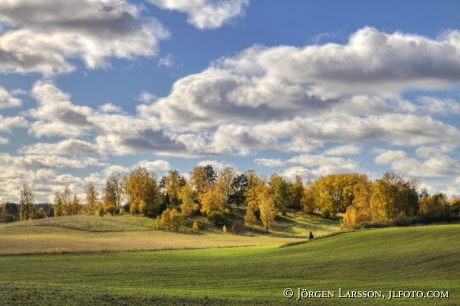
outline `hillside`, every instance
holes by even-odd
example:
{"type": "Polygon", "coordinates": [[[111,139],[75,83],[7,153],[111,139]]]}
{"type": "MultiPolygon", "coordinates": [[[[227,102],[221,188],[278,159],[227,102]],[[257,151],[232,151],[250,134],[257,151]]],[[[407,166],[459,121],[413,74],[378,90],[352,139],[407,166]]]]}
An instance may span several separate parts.
{"type": "Polygon", "coordinates": [[[179,303],[183,305],[206,304],[224,305],[240,300],[250,304],[291,305],[297,301],[281,296],[285,288],[315,290],[335,291],[335,299],[317,299],[302,302],[317,305],[343,304],[358,305],[378,304],[387,305],[389,290],[412,290],[426,292],[432,290],[449,291],[449,299],[393,299],[391,304],[408,305],[460,305],[460,260],[460,243],[458,236],[460,224],[378,229],[348,233],[297,245],[281,248],[274,246],[260,246],[256,247],[148,252],[132,252],[23,256],[0,256],[0,265],[7,268],[0,275],[0,294],[8,301],[15,296],[25,303],[38,298],[50,305],[64,302],[77,303],[92,301],[104,304],[120,304],[150,303],[172,305],[179,303]],[[345,291],[352,290],[381,291],[385,298],[373,299],[363,299],[337,298],[339,287],[345,291]],[[36,295],[29,294],[31,288],[36,295]]]}

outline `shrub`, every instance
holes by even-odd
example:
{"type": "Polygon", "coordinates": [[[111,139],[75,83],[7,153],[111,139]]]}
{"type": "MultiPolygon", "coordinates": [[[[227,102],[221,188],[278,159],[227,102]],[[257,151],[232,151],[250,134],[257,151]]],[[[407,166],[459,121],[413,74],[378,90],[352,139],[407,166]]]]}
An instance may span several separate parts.
{"type": "Polygon", "coordinates": [[[129,213],[130,211],[130,207],[129,203],[125,203],[127,204],[123,205],[123,209],[125,213],[126,212],[129,213]]]}
{"type": "Polygon", "coordinates": [[[215,212],[211,212],[208,216],[207,219],[215,225],[221,226],[225,225],[225,224],[227,220],[225,215],[223,212],[213,211],[215,212]]]}
{"type": "Polygon", "coordinates": [[[199,229],[199,227],[196,221],[193,223],[192,230],[194,231],[198,231],[199,229]]]}
{"type": "Polygon", "coordinates": [[[244,227],[243,223],[239,220],[234,220],[232,226],[232,231],[237,234],[238,234],[243,231],[244,231],[244,227]]]}
{"type": "Polygon", "coordinates": [[[222,227],[222,231],[225,233],[227,233],[227,229],[225,225],[222,227]]]}
{"type": "Polygon", "coordinates": [[[314,239],[314,237],[311,231],[310,230],[309,237],[310,241],[312,239],[314,239]]]}
{"type": "Polygon", "coordinates": [[[118,208],[114,206],[110,206],[106,208],[106,212],[113,216],[115,214],[116,214],[118,209],[116,209],[118,208]]]}

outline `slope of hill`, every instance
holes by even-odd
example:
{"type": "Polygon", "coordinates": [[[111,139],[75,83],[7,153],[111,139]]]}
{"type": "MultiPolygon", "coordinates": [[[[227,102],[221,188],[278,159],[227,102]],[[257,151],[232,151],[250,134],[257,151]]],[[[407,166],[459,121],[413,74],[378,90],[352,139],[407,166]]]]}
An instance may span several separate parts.
{"type": "Polygon", "coordinates": [[[390,303],[402,305],[460,305],[460,243],[458,236],[460,224],[401,228],[391,228],[353,232],[283,248],[272,246],[195,250],[180,250],[149,252],[116,252],[110,253],[19,256],[0,256],[0,265],[7,268],[0,273],[0,294],[7,301],[18,299],[25,304],[38,298],[50,305],[92,302],[103,304],[120,304],[151,303],[163,305],[184,305],[209,304],[222,305],[240,303],[272,305],[291,304],[296,302],[298,290],[305,289],[310,292],[334,292],[334,297],[321,298],[317,297],[302,298],[298,303],[320,305],[348,304],[352,305],[389,304],[390,291],[417,292],[428,295],[430,291],[448,293],[449,298],[393,298],[390,303]],[[380,293],[377,298],[339,297],[341,287],[341,296],[353,291],[380,293]],[[282,296],[284,288],[292,288],[295,296],[289,299],[282,296]]]}

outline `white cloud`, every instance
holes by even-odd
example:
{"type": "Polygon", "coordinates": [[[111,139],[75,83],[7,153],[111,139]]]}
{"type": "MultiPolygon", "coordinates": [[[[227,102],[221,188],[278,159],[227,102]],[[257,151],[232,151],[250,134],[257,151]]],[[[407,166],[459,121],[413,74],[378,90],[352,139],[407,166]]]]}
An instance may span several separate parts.
{"type": "Polygon", "coordinates": [[[407,153],[403,151],[394,151],[390,150],[379,155],[375,158],[375,162],[378,164],[388,164],[394,161],[405,159],[408,157],[407,153]]]}
{"type": "Polygon", "coordinates": [[[13,97],[13,93],[10,93],[0,86],[0,109],[4,108],[8,108],[17,107],[22,105],[22,101],[20,99],[13,97]]]}
{"type": "Polygon", "coordinates": [[[301,155],[295,156],[285,162],[289,163],[302,165],[310,168],[317,167],[310,172],[316,176],[326,175],[334,173],[348,173],[357,171],[358,166],[355,162],[350,159],[344,159],[340,157],[329,157],[321,155],[316,155],[305,154],[301,155]]]}
{"type": "Polygon", "coordinates": [[[208,165],[210,165],[212,166],[214,170],[220,171],[228,167],[232,167],[234,166],[229,163],[216,161],[217,160],[203,160],[198,163],[198,166],[202,166],[204,167],[208,165]]]}
{"type": "Polygon", "coordinates": [[[294,166],[296,167],[291,167],[284,170],[279,174],[282,176],[292,181],[294,181],[297,175],[301,177],[304,181],[307,180],[311,180],[316,178],[317,176],[314,174],[309,170],[303,167],[299,166],[294,166]]]}
{"type": "Polygon", "coordinates": [[[112,103],[108,103],[98,106],[98,110],[101,112],[106,113],[121,113],[123,112],[121,108],[121,107],[113,105],[112,103]]]}
{"type": "Polygon", "coordinates": [[[0,131],[9,132],[14,128],[24,128],[28,126],[29,125],[27,121],[24,117],[19,116],[11,117],[4,117],[0,114],[0,131]]]}
{"type": "Polygon", "coordinates": [[[136,167],[143,167],[150,171],[158,171],[156,170],[162,171],[166,171],[170,169],[172,169],[172,167],[169,162],[163,160],[159,160],[153,161],[141,160],[143,161],[139,161],[136,165],[136,167]]]}
{"type": "Polygon", "coordinates": [[[189,0],[185,1],[169,0],[146,0],[162,9],[175,10],[186,13],[188,17],[187,22],[199,29],[213,29],[221,27],[226,22],[234,18],[244,14],[244,7],[249,4],[249,0],[189,0]]]}
{"type": "Polygon", "coordinates": [[[390,164],[392,168],[396,170],[412,176],[422,177],[437,177],[459,175],[460,173],[460,166],[457,161],[454,160],[450,157],[439,152],[432,156],[433,151],[429,152],[429,150],[422,149],[418,152],[418,156],[427,157],[423,160],[418,160],[412,157],[409,157],[408,154],[403,151],[388,151],[381,154],[375,158],[375,162],[379,164],[390,164]]]}
{"type": "Polygon", "coordinates": [[[158,66],[161,67],[161,66],[170,67],[174,65],[175,63],[175,59],[173,55],[169,53],[164,57],[159,59],[158,66]]]}
{"type": "Polygon", "coordinates": [[[38,72],[48,75],[69,72],[76,68],[70,61],[77,58],[82,60],[88,68],[107,67],[106,58],[111,57],[130,59],[140,56],[154,56],[157,52],[158,40],[166,38],[170,35],[159,22],[154,19],[144,20],[140,19],[140,8],[123,0],[108,0],[96,1],[88,0],[66,1],[44,0],[39,1],[29,0],[10,0],[3,4],[0,13],[0,22],[5,23],[11,26],[10,30],[0,34],[0,71],[21,73],[38,72]]]}
{"type": "Polygon", "coordinates": [[[295,117],[310,117],[344,113],[353,115],[380,115],[403,108],[407,111],[415,107],[398,97],[403,92],[410,89],[438,89],[450,87],[458,81],[455,76],[460,74],[460,60],[457,55],[460,50],[460,32],[450,31],[441,41],[414,35],[399,33],[387,34],[372,28],[364,28],[351,35],[347,44],[343,45],[331,43],[300,48],[289,46],[266,47],[254,46],[233,57],[222,58],[200,73],[187,76],[178,80],[174,85],[169,96],[160,99],[150,106],[142,105],[142,112],[147,116],[151,115],[159,116],[163,124],[173,129],[182,130],[214,130],[222,124],[253,124],[263,121],[291,119],[295,117]]]}
{"type": "Polygon", "coordinates": [[[0,146],[1,144],[5,144],[9,143],[9,139],[2,137],[0,137],[0,146]]]}
{"type": "Polygon", "coordinates": [[[344,145],[336,147],[327,150],[323,153],[326,155],[338,156],[347,155],[355,155],[360,153],[361,151],[361,147],[354,145],[344,145]]]}
{"type": "Polygon", "coordinates": [[[444,99],[444,100],[432,97],[423,96],[418,98],[417,101],[422,105],[419,108],[421,112],[432,114],[437,113],[445,115],[460,115],[460,103],[451,99],[444,99]]]}
{"type": "Polygon", "coordinates": [[[94,158],[89,157],[77,158],[68,158],[56,155],[28,155],[12,156],[6,153],[0,153],[0,164],[4,167],[27,168],[48,168],[52,169],[65,168],[85,168],[89,166],[103,166],[108,165],[94,158]]]}
{"type": "Polygon", "coordinates": [[[285,162],[284,162],[279,159],[275,159],[269,158],[271,159],[260,158],[254,159],[254,161],[257,165],[260,165],[273,168],[280,167],[284,166],[285,164],[285,162]]]}
{"type": "Polygon", "coordinates": [[[148,92],[144,90],[137,96],[136,100],[145,103],[150,103],[155,101],[159,98],[157,96],[148,92]]]}
{"type": "Polygon", "coordinates": [[[27,154],[57,155],[101,155],[100,149],[95,145],[81,140],[75,139],[68,139],[57,143],[35,143],[37,144],[23,146],[19,151],[20,153],[27,154]]]}

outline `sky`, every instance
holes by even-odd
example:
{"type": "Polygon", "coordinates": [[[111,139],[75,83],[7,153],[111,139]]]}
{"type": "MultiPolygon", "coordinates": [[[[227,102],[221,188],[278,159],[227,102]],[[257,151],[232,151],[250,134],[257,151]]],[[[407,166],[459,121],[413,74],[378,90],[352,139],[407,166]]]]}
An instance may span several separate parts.
{"type": "Polygon", "coordinates": [[[421,188],[450,195],[460,194],[460,7],[460,1],[427,1],[307,0],[303,1],[207,0],[72,0],[0,0],[0,202],[18,202],[22,184],[30,184],[37,202],[52,202],[55,192],[68,187],[83,198],[84,186],[90,181],[100,189],[113,171],[127,172],[141,166],[161,176],[172,168],[187,176],[194,167],[209,164],[217,171],[230,166],[240,173],[253,168],[258,174],[267,175],[276,172],[290,180],[299,175],[306,181],[330,174],[360,172],[375,180],[388,170],[406,178],[419,177],[421,188]]]}

